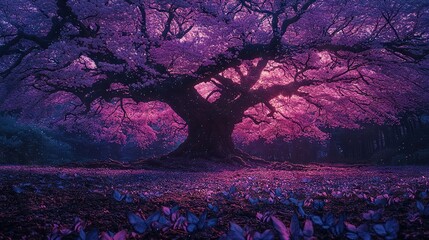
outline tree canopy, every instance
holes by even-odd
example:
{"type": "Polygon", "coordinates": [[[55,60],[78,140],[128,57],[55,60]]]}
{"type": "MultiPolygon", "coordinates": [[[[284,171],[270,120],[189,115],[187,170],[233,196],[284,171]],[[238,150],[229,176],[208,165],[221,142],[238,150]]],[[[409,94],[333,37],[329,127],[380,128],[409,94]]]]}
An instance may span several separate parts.
{"type": "Polygon", "coordinates": [[[119,142],[136,141],[143,147],[161,138],[174,143],[187,136],[177,152],[189,154],[195,152],[211,155],[227,155],[234,151],[233,139],[244,141],[305,136],[322,139],[327,137],[324,128],[335,127],[357,128],[363,123],[394,123],[400,111],[416,109],[428,101],[429,3],[424,0],[399,0],[383,1],[361,0],[217,0],[213,1],[185,0],[3,0],[0,4],[0,108],[4,111],[15,111],[24,119],[36,120],[41,124],[59,126],[71,131],[86,131],[96,138],[119,142]]]}

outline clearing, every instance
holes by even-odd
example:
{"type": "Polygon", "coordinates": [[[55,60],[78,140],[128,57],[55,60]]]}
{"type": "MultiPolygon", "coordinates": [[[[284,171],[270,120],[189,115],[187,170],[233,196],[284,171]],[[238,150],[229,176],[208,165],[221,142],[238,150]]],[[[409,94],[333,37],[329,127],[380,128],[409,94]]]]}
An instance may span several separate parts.
{"type": "Polygon", "coordinates": [[[404,239],[422,239],[429,236],[429,204],[428,190],[429,166],[380,167],[368,166],[312,166],[307,169],[299,170],[271,170],[263,167],[207,172],[196,172],[148,170],[124,170],[13,166],[0,166],[0,239],[42,239],[60,237],[64,239],[76,239],[80,232],[89,232],[96,228],[100,233],[110,231],[114,233],[125,230],[129,239],[217,239],[223,235],[245,234],[258,238],[257,232],[266,232],[267,240],[271,234],[277,239],[282,233],[272,219],[280,219],[288,229],[292,222],[291,234],[298,238],[314,236],[318,238],[357,239],[370,235],[373,239],[395,238],[404,239]],[[193,224],[193,215],[187,212],[193,212],[198,217],[205,211],[208,217],[193,224]],[[240,229],[230,229],[230,222],[249,227],[239,234],[240,229]],[[131,212],[141,217],[132,225],[127,216],[131,212]],[[169,207],[181,206],[174,215],[169,207]],[[298,216],[298,221],[292,220],[294,215],[298,216]],[[139,220],[144,226],[138,226],[139,220]]]}

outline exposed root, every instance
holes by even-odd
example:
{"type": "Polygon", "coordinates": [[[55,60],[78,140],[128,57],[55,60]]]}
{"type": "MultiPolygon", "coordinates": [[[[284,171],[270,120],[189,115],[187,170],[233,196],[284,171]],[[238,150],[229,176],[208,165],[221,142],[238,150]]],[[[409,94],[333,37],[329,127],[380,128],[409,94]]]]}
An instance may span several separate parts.
{"type": "Polygon", "coordinates": [[[81,162],[75,163],[77,162],[68,163],[64,165],[61,166],[63,167],[70,167],[89,168],[99,168],[118,169],[133,169],[132,164],[111,159],[107,160],[97,161],[81,162]]]}
{"type": "Polygon", "coordinates": [[[295,164],[287,162],[272,162],[267,168],[274,170],[301,170],[299,171],[305,170],[307,170],[312,167],[310,166],[299,164],[295,164]]]}
{"type": "Polygon", "coordinates": [[[275,170],[305,170],[309,168],[308,166],[286,162],[271,162],[258,157],[252,156],[237,149],[234,153],[225,158],[211,157],[202,157],[196,158],[172,156],[168,155],[155,158],[138,160],[133,162],[123,162],[111,159],[103,161],[96,161],[81,163],[70,163],[63,166],[66,167],[95,168],[122,169],[137,169],[160,170],[172,170],[196,172],[199,171],[214,171],[231,170],[245,168],[253,168],[260,167],[275,170]]]}
{"type": "Polygon", "coordinates": [[[245,157],[240,155],[232,154],[226,158],[210,157],[196,157],[192,158],[188,157],[180,157],[167,155],[162,157],[142,160],[130,163],[134,168],[151,169],[165,169],[187,171],[212,171],[239,169],[245,167],[254,167],[255,165],[245,157]]]}

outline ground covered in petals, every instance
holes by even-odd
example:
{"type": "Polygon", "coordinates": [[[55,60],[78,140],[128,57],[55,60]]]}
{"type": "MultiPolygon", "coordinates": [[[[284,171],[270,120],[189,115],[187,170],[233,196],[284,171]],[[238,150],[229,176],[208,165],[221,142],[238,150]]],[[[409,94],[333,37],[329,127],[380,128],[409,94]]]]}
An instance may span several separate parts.
{"type": "Polygon", "coordinates": [[[314,166],[301,170],[271,170],[264,167],[200,172],[145,170],[120,170],[40,167],[0,166],[0,239],[173,239],[365,239],[423,239],[429,235],[429,167],[414,166],[404,167],[338,166],[314,166]]]}

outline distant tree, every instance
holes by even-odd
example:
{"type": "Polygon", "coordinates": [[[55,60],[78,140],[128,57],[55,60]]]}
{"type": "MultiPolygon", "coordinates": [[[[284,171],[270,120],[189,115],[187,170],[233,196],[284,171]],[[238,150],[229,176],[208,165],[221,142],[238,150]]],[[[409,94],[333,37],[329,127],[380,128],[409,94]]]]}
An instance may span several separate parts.
{"type": "Polygon", "coordinates": [[[9,164],[13,163],[26,164],[44,164],[48,163],[53,164],[63,164],[71,161],[73,157],[71,146],[67,143],[59,139],[55,139],[53,134],[50,132],[45,132],[44,130],[33,125],[26,125],[17,123],[15,118],[0,115],[0,164],[9,164]]]}
{"type": "Polygon", "coordinates": [[[233,140],[248,141],[263,138],[269,140],[279,137],[292,138],[300,136],[322,138],[328,137],[320,128],[333,127],[357,128],[364,122],[383,123],[397,121],[396,115],[404,109],[412,110],[423,102],[428,102],[429,4],[424,0],[398,0],[384,1],[362,0],[218,0],[212,1],[184,0],[1,0],[0,5],[0,44],[1,108],[5,111],[19,111],[23,119],[38,119],[40,124],[56,124],[75,131],[87,131],[96,138],[119,142],[136,141],[144,147],[157,140],[160,135],[175,145],[185,135],[185,141],[172,153],[177,156],[211,156],[224,157],[241,154],[235,149],[233,140]]]}

